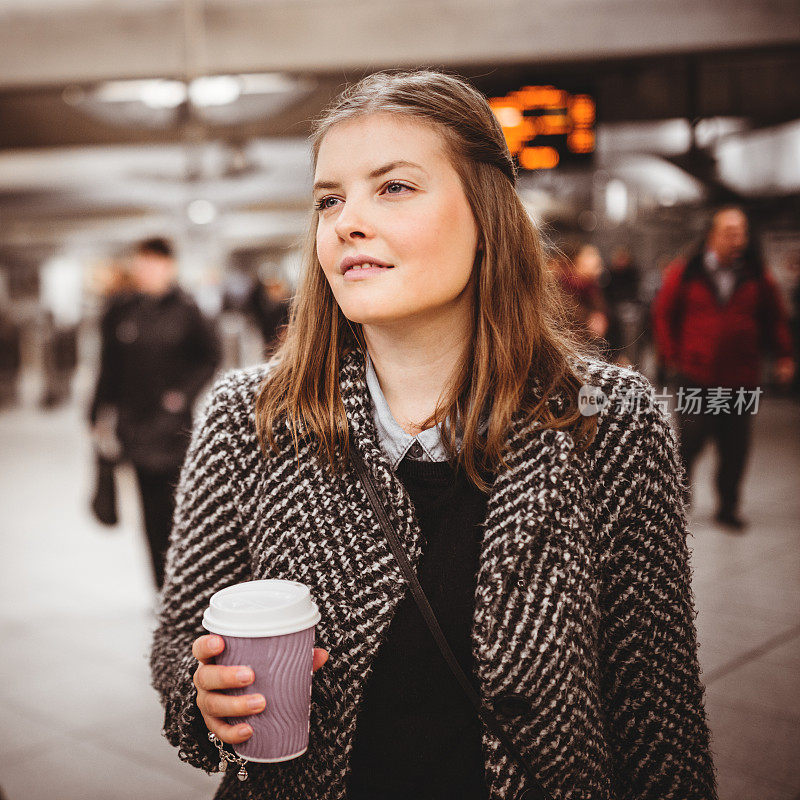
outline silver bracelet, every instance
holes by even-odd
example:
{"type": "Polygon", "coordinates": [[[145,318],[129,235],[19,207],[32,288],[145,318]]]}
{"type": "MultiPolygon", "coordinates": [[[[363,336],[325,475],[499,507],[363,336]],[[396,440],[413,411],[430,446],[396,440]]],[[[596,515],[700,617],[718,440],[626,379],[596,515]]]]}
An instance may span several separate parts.
{"type": "Polygon", "coordinates": [[[209,740],[216,746],[219,752],[220,760],[218,767],[218,772],[226,772],[228,767],[228,762],[241,766],[237,774],[238,781],[246,781],[248,774],[245,765],[245,760],[239,756],[228,752],[225,748],[223,742],[213,733],[209,731],[208,736],[209,740]]]}

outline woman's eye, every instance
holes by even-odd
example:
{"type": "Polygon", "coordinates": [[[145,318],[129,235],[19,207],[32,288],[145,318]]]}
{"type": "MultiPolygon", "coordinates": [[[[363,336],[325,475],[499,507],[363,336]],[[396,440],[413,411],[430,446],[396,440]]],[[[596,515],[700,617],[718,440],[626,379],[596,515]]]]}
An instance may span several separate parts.
{"type": "MultiPolygon", "coordinates": [[[[397,181],[390,181],[383,187],[383,191],[389,194],[397,194],[401,193],[405,190],[413,191],[413,188],[404,183],[397,181]]],[[[316,210],[321,212],[333,208],[335,203],[340,202],[339,198],[332,196],[327,196],[314,203],[316,210]]]]}
{"type": "Polygon", "coordinates": [[[317,211],[323,211],[327,209],[333,207],[327,204],[329,200],[338,200],[334,197],[324,197],[318,201],[314,204],[317,211]]]}
{"type": "Polygon", "coordinates": [[[393,194],[400,193],[396,191],[390,191],[392,187],[397,187],[402,190],[403,189],[412,189],[405,184],[397,181],[392,181],[387,183],[385,188],[388,193],[393,194]]]}

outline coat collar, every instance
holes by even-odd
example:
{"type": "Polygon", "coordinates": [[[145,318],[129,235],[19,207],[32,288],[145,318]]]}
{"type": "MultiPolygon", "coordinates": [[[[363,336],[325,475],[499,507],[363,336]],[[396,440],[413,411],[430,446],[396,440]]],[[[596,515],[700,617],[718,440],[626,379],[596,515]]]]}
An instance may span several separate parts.
{"type": "MultiPolygon", "coordinates": [[[[497,474],[489,494],[480,551],[471,637],[482,694],[488,699],[513,690],[533,696],[546,688],[541,683],[548,661],[558,656],[552,650],[561,646],[552,635],[554,624],[570,632],[565,640],[591,621],[594,573],[597,567],[595,532],[590,511],[586,463],[576,456],[573,438],[566,432],[539,428],[517,416],[510,427],[505,446],[506,467],[497,474]],[[554,585],[570,585],[570,599],[553,596],[554,585]],[[502,655],[506,652],[519,652],[523,657],[512,664],[502,655]]],[[[363,357],[353,352],[341,361],[341,391],[353,440],[382,490],[388,513],[411,562],[416,567],[424,545],[411,500],[380,447],[370,409],[363,357]]],[[[393,606],[402,598],[404,582],[399,566],[390,558],[392,576],[387,583],[387,605],[393,606]]],[[[384,538],[372,514],[372,535],[378,542],[384,538]]],[[[365,490],[359,486],[360,506],[369,507],[365,490]]]]}
{"type": "MultiPolygon", "coordinates": [[[[586,496],[585,465],[576,457],[573,437],[567,432],[540,428],[517,413],[507,435],[504,451],[505,468],[497,474],[489,495],[481,562],[483,572],[491,560],[501,555],[497,550],[525,549],[533,539],[540,540],[573,523],[575,515],[582,512],[586,496]]],[[[409,549],[409,557],[414,561],[419,555],[421,542],[410,499],[380,445],[372,414],[369,392],[366,383],[366,365],[364,354],[354,349],[343,354],[340,367],[340,391],[349,423],[352,442],[360,451],[374,478],[384,488],[384,496],[396,527],[409,549]]]]}
{"type": "MultiPolygon", "coordinates": [[[[367,467],[383,491],[383,497],[391,520],[401,540],[405,543],[410,560],[415,564],[420,555],[422,546],[421,535],[415,517],[411,500],[393,469],[386,454],[380,445],[377,431],[372,413],[371,400],[366,381],[366,358],[358,348],[346,350],[342,356],[340,366],[340,391],[349,426],[351,445],[359,450],[367,467]]],[[[376,537],[382,536],[376,522],[376,537]]],[[[365,491],[360,487],[366,504],[368,503],[365,491]]]]}

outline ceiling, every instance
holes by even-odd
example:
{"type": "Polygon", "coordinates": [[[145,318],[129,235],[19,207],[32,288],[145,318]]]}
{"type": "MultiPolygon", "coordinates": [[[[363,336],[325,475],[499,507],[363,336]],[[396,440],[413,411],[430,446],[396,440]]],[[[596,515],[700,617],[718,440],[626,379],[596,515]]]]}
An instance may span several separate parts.
{"type": "MultiPolygon", "coordinates": [[[[288,247],[304,231],[308,216],[309,166],[307,138],[313,117],[349,82],[374,69],[427,66],[458,71],[491,97],[528,84],[553,84],[595,95],[598,113],[598,149],[593,167],[609,180],[620,179],[653,203],[697,202],[722,191],[740,196],[800,192],[800,132],[791,122],[800,119],[800,82],[786,77],[800,74],[800,2],[777,0],[540,0],[535,4],[518,0],[409,0],[401,4],[384,0],[115,0],[0,0],[0,263],[32,265],[64,247],[106,252],[144,234],[163,233],[194,243],[217,259],[226,252],[288,247]],[[235,104],[203,107],[186,101],[156,110],[135,104],[94,102],[98,94],[132,79],[174,79],[191,88],[200,77],[244,74],[258,80],[298,81],[290,92],[239,97],[235,104]],[[708,165],[712,156],[720,159],[718,176],[708,165]],[[699,158],[691,142],[709,145],[699,158]]],[[[591,201],[594,177],[586,172],[525,176],[521,185],[532,203],[562,208],[591,201]]]]}
{"type": "Polygon", "coordinates": [[[28,88],[136,77],[183,77],[187,75],[266,72],[327,73],[371,70],[388,66],[471,64],[491,69],[499,63],[523,64],[642,56],[797,45],[800,28],[800,5],[794,0],[583,0],[457,0],[222,0],[95,0],[48,2],[41,0],[4,0],[0,5],[0,86],[28,88]]]}

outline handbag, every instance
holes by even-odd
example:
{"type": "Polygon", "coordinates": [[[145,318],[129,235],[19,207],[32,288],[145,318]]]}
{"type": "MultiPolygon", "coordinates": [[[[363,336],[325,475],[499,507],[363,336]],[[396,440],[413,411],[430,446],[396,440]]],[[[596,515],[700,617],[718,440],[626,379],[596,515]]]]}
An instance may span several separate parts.
{"type": "Polygon", "coordinates": [[[102,524],[110,527],[116,525],[118,521],[116,484],[115,477],[115,461],[111,460],[96,452],[95,457],[95,486],[91,504],[92,511],[96,519],[102,524]]]}
{"type": "Polygon", "coordinates": [[[389,519],[375,483],[360,454],[355,448],[351,448],[350,458],[357,475],[365,490],[370,503],[390,547],[407,581],[413,597],[440,651],[453,675],[487,729],[498,739],[506,752],[524,772],[531,785],[517,794],[515,800],[553,800],[541,784],[530,766],[517,750],[504,730],[502,723],[493,712],[484,705],[458,661],[448,643],[435,614],[389,519]]]}

